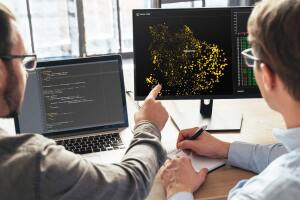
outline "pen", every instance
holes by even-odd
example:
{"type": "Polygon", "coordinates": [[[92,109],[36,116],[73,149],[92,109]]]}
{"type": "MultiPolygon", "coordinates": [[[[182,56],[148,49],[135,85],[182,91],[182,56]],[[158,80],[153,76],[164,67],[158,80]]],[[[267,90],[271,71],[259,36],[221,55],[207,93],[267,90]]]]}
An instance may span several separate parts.
{"type": "Polygon", "coordinates": [[[200,128],[191,136],[185,139],[188,140],[194,140],[198,138],[198,137],[202,135],[207,128],[207,125],[203,125],[205,126],[198,127],[200,128]]]}

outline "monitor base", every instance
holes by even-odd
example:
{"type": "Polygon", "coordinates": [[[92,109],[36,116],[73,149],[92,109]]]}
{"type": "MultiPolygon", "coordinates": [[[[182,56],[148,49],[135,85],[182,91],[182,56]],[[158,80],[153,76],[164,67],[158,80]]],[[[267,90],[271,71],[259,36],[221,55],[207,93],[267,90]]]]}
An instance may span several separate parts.
{"type": "Polygon", "coordinates": [[[242,120],[243,118],[241,112],[229,112],[225,110],[219,109],[212,109],[213,104],[212,100],[207,104],[206,100],[201,100],[201,104],[199,104],[199,101],[164,101],[163,104],[164,104],[177,127],[180,130],[193,127],[198,127],[204,125],[208,126],[207,130],[211,132],[236,132],[241,130],[242,120]]]}

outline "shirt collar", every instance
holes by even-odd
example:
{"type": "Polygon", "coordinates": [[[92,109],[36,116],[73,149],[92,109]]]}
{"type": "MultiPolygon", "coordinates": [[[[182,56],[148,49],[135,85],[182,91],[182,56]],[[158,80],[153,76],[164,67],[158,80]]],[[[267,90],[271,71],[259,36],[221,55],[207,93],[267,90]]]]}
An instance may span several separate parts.
{"type": "Polygon", "coordinates": [[[289,152],[295,150],[295,149],[300,148],[300,127],[296,128],[286,129],[277,129],[279,128],[273,129],[273,134],[285,147],[289,152]]]}

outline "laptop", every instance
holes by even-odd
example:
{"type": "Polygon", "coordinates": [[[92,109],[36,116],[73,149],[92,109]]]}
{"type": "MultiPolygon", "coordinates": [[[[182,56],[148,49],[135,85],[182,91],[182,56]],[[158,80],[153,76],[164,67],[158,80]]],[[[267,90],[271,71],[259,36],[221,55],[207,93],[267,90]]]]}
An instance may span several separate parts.
{"type": "Polygon", "coordinates": [[[133,136],[128,128],[128,120],[122,66],[121,55],[104,56],[48,61],[38,62],[37,69],[33,72],[29,72],[22,109],[17,117],[15,117],[15,125],[16,133],[37,133],[49,138],[54,139],[58,145],[62,145],[68,150],[78,154],[82,154],[84,158],[94,162],[105,163],[110,163],[117,162],[121,160],[129,143],[127,139],[133,136]]]}

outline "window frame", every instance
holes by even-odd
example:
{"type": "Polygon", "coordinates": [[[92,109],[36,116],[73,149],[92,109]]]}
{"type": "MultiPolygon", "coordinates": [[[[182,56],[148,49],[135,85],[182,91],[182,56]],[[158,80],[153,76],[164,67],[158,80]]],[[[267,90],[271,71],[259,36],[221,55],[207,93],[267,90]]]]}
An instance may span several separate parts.
{"type": "MultiPolygon", "coordinates": [[[[100,54],[88,54],[87,49],[87,40],[85,32],[86,32],[85,23],[84,8],[83,1],[85,0],[66,0],[68,4],[69,3],[73,3],[76,7],[75,9],[76,13],[76,22],[78,34],[78,41],[76,41],[78,46],[79,47],[74,50],[79,52],[76,54],[80,57],[84,57],[88,56],[99,55],[100,54]]],[[[122,32],[120,6],[120,0],[113,0],[116,1],[117,19],[117,24],[118,42],[119,48],[117,52],[111,53],[106,53],[102,55],[104,55],[118,53],[119,55],[120,53],[123,58],[133,58],[133,53],[132,51],[128,52],[124,52],[123,50],[122,41],[122,32]]],[[[31,0],[26,0],[26,4],[28,23],[30,34],[31,49],[32,53],[36,53],[36,49],[34,39],[33,31],[32,14],[30,6],[31,2],[31,0]]],[[[152,8],[159,8],[159,0],[149,0],[152,8]]],[[[44,57],[40,59],[44,60],[51,59],[50,55],[49,57],[44,57]]],[[[69,29],[71,25],[72,24],[69,24],[69,29]]],[[[75,42],[73,38],[72,42],[75,42]]],[[[75,55],[71,55],[71,57],[73,56],[75,55]]]]}
{"type": "Polygon", "coordinates": [[[196,1],[202,1],[202,7],[205,7],[206,5],[206,0],[158,0],[158,4],[160,9],[162,4],[174,3],[189,2],[194,3],[196,1]]]}

